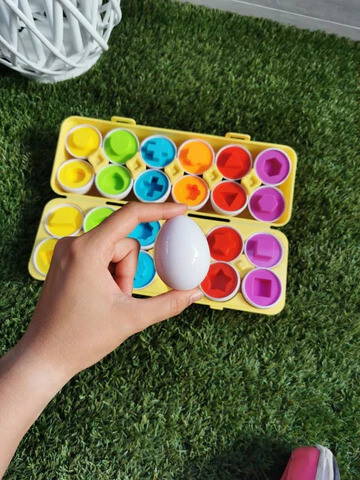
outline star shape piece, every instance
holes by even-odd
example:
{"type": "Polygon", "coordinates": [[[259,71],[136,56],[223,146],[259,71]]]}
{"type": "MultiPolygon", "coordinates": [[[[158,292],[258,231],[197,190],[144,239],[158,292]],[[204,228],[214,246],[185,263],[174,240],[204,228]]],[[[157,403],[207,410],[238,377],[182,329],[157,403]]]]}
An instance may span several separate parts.
{"type": "Polygon", "coordinates": [[[227,289],[228,284],[231,282],[231,278],[227,275],[226,274],[223,269],[220,269],[216,274],[215,276],[210,279],[211,287],[211,289],[215,290],[219,290],[225,292],[227,289]]]}

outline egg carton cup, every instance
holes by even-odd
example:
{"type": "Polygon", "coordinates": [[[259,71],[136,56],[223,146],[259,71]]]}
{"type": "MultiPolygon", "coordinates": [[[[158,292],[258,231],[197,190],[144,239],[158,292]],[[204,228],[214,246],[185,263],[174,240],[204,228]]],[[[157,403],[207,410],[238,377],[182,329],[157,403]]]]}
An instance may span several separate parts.
{"type": "Polygon", "coordinates": [[[57,211],[62,208],[70,208],[76,210],[81,218],[81,222],[73,227],[73,232],[66,235],[71,236],[77,236],[81,231],[82,227],[82,223],[84,220],[84,213],[79,206],[71,203],[63,203],[58,205],[54,208],[49,210],[44,220],[44,227],[46,231],[49,235],[51,237],[57,238],[61,238],[61,235],[54,233],[55,228],[51,229],[51,225],[49,223],[52,215],[57,211]]]}

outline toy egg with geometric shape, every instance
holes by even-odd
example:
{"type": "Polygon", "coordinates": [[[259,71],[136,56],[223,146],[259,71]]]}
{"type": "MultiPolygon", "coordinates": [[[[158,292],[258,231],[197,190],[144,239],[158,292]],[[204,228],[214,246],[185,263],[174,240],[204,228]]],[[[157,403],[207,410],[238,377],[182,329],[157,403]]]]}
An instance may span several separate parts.
{"type": "Polygon", "coordinates": [[[155,243],[155,263],[157,272],[160,277],[169,287],[179,290],[189,290],[199,286],[206,276],[208,272],[210,264],[210,253],[206,237],[200,228],[193,220],[186,216],[177,216],[167,221],[162,227],[155,243]]]}
{"type": "Polygon", "coordinates": [[[158,203],[165,202],[169,195],[171,190],[171,183],[167,175],[160,170],[156,170],[148,169],[138,175],[134,183],[134,193],[138,200],[145,203],[158,203]]]}
{"type": "Polygon", "coordinates": [[[240,277],[238,271],[230,264],[222,261],[218,261],[211,264],[207,275],[201,284],[201,289],[206,296],[208,298],[214,301],[227,301],[234,297],[238,293],[240,285],[240,277]]]}
{"type": "Polygon", "coordinates": [[[103,144],[103,148],[105,155],[110,162],[114,164],[124,164],[136,155],[139,149],[139,142],[137,136],[128,130],[123,128],[116,128],[107,133],[104,139],[103,144]]]}
{"type": "Polygon", "coordinates": [[[232,227],[226,226],[216,226],[207,235],[207,239],[212,259],[225,262],[233,262],[242,254],[243,248],[243,240],[238,230],[232,227]]]}
{"type": "Polygon", "coordinates": [[[246,208],[248,200],[247,194],[244,188],[238,183],[234,181],[226,180],[217,184],[211,193],[211,203],[214,210],[221,214],[233,215],[234,216],[238,215],[246,208]]]}
{"type": "Polygon", "coordinates": [[[77,235],[81,230],[83,219],[83,214],[81,210],[78,206],[70,204],[63,204],[49,212],[45,221],[45,230],[52,236],[56,238],[61,238],[61,237],[77,235]]]}
{"type": "Polygon", "coordinates": [[[100,146],[102,141],[102,137],[100,131],[92,125],[87,125],[79,125],[71,129],[68,133],[66,138],[65,145],[66,149],[71,156],[77,158],[86,158],[98,150],[100,146]]]}
{"type": "Polygon", "coordinates": [[[272,233],[255,233],[248,238],[245,245],[245,254],[248,259],[254,266],[266,268],[272,268],[279,264],[283,256],[283,248],[281,243],[272,233]]]}
{"type": "Polygon", "coordinates": [[[138,257],[137,268],[134,277],[133,284],[133,288],[137,289],[141,289],[146,287],[150,285],[153,281],[155,277],[156,273],[153,257],[147,252],[140,250],[138,257]]]}
{"type": "Polygon", "coordinates": [[[160,135],[154,135],[145,139],[142,143],[140,147],[140,153],[141,157],[146,164],[151,168],[160,169],[164,168],[170,164],[175,158],[177,153],[177,149],[175,144],[170,138],[160,135]]]}
{"type": "Polygon", "coordinates": [[[49,237],[43,240],[36,246],[33,256],[33,263],[36,269],[42,276],[46,276],[50,267],[51,262],[55,247],[58,239],[49,237]]]}
{"type": "Polygon", "coordinates": [[[291,165],[288,155],[282,150],[273,148],[269,148],[264,150],[257,155],[254,166],[256,173],[264,184],[275,186],[279,185],[286,181],[290,173],[291,165]]]}
{"type": "Polygon", "coordinates": [[[279,219],[283,214],[285,210],[285,201],[283,193],[278,188],[267,186],[263,186],[256,189],[251,195],[249,201],[249,211],[255,219],[265,222],[273,222],[279,219]]]}
{"type": "Polygon", "coordinates": [[[185,175],[175,182],[172,189],[172,194],[173,200],[177,203],[181,203],[186,205],[193,210],[198,210],[202,208],[207,202],[210,195],[210,191],[208,186],[206,182],[201,178],[197,176],[193,175],[185,175]]]}
{"type": "Polygon", "coordinates": [[[133,180],[130,172],[125,166],[110,164],[99,170],[95,178],[95,182],[97,189],[102,196],[119,200],[125,198],[131,191],[133,184],[133,180]]]}
{"type": "Polygon", "coordinates": [[[138,224],[135,228],[127,237],[137,240],[143,250],[148,250],[153,247],[158,234],[160,230],[160,222],[156,221],[152,221],[148,222],[142,222],[138,224]]]}
{"type": "Polygon", "coordinates": [[[58,183],[64,191],[71,193],[84,194],[88,192],[92,186],[95,177],[94,170],[91,164],[84,160],[80,159],[70,159],[61,164],[57,172],[57,179],[58,183]]]}
{"type": "Polygon", "coordinates": [[[214,161],[215,154],[211,145],[205,141],[197,139],[191,139],[186,141],[180,146],[178,154],[179,162],[186,173],[198,175],[202,174],[211,167],[214,161]]]}
{"type": "Polygon", "coordinates": [[[250,152],[246,148],[239,145],[227,145],[219,150],[216,156],[216,164],[218,169],[225,178],[231,180],[238,180],[248,174],[251,168],[252,164],[252,157],[250,152]]]}
{"type": "Polygon", "coordinates": [[[248,272],[245,276],[242,283],[242,292],[247,302],[256,307],[263,309],[272,307],[280,300],[282,293],[282,285],[280,280],[274,272],[268,269],[262,268],[257,268],[248,272]]]}
{"type": "Polygon", "coordinates": [[[85,233],[86,233],[99,225],[114,212],[114,208],[107,206],[99,206],[101,207],[96,207],[87,212],[83,222],[83,229],[85,233]]]}

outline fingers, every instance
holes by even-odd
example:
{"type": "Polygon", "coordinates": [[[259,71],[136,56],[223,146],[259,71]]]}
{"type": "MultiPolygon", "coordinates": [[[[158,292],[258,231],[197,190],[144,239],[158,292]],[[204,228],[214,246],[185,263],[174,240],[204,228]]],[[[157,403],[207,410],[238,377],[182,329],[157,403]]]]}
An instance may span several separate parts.
{"type": "Polygon", "coordinates": [[[187,291],[179,291],[175,290],[147,299],[133,299],[136,303],[135,307],[140,312],[142,312],[137,330],[140,331],[151,325],[180,314],[185,308],[203,297],[203,293],[198,289],[194,289],[187,291]]]}
{"type": "Polygon", "coordinates": [[[120,242],[122,243],[126,240],[132,240],[131,243],[126,242],[130,247],[124,257],[123,253],[120,255],[117,251],[114,257],[116,262],[114,266],[114,272],[113,276],[115,281],[124,294],[128,296],[132,296],[133,282],[136,271],[140,246],[135,240],[131,239],[125,239],[120,242]]]}
{"type": "Polygon", "coordinates": [[[109,217],[98,227],[87,234],[91,239],[95,243],[99,246],[106,245],[112,245],[120,239],[127,236],[139,223],[171,218],[175,216],[185,214],[187,207],[184,205],[173,203],[142,203],[132,202],[123,207],[109,217]]]}
{"type": "Polygon", "coordinates": [[[135,239],[129,238],[122,238],[115,244],[112,252],[112,256],[110,260],[111,262],[116,263],[121,262],[130,252],[135,251],[137,256],[139,251],[140,247],[139,243],[135,239]]]}

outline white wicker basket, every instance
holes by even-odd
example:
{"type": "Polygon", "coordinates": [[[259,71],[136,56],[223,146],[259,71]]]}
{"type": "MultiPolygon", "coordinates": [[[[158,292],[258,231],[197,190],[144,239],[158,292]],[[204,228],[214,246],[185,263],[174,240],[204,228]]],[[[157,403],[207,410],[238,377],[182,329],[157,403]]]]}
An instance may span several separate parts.
{"type": "Polygon", "coordinates": [[[120,0],[0,0],[0,62],[13,69],[27,76],[43,82],[54,82],[75,77],[82,74],[94,65],[104,50],[108,48],[108,41],[113,27],[119,23],[121,18],[120,0]]]}

